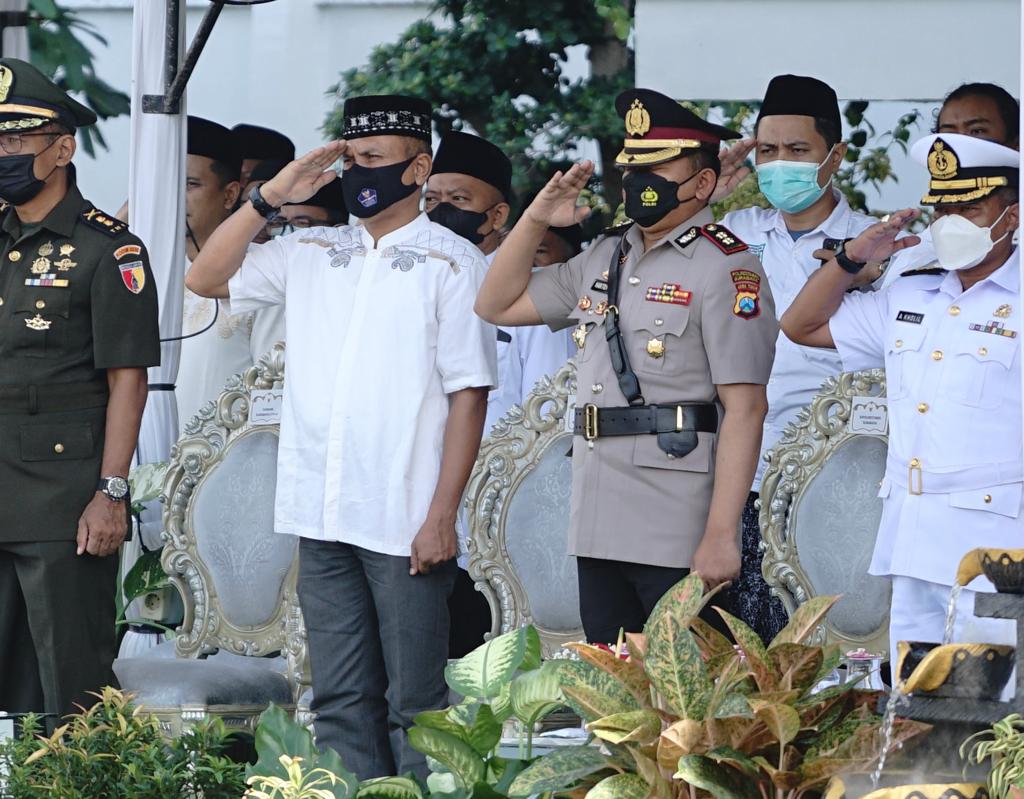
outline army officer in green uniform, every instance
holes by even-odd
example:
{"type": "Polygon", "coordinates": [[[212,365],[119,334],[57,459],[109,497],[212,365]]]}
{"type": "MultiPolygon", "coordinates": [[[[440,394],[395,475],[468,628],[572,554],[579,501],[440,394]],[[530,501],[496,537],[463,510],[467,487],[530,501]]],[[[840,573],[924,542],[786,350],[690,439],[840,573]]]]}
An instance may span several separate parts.
{"type": "Polygon", "coordinates": [[[160,362],[156,291],[143,244],[121,223],[84,200],[74,180],[75,129],[96,122],[95,114],[69,97],[27,62],[2,58],[0,68],[0,252],[0,538],[0,710],[68,713],[75,703],[91,704],[88,693],[115,682],[111,667],[115,654],[115,596],[118,550],[129,528],[127,476],[147,395],[146,368],[160,362]]]}

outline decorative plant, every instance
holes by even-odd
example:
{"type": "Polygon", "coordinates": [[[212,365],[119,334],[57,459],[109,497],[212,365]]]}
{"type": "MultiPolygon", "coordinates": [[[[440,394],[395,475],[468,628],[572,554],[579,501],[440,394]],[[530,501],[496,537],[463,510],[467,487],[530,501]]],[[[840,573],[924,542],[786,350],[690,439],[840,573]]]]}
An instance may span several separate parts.
{"type": "Polygon", "coordinates": [[[1005,799],[1010,796],[1014,788],[1024,788],[1024,718],[1019,714],[1011,714],[993,725],[990,729],[981,731],[971,736],[964,741],[959,750],[960,755],[966,762],[966,766],[980,765],[987,760],[991,760],[991,768],[987,779],[989,792],[992,799],[1005,799]]]}
{"type": "MultiPolygon", "coordinates": [[[[805,792],[821,788],[833,775],[867,770],[881,755],[880,717],[873,712],[881,693],[858,690],[853,682],[816,692],[813,687],[839,664],[839,647],[805,644],[837,598],[817,596],[796,610],[786,628],[766,648],[750,627],[719,610],[737,646],[697,616],[708,600],[700,576],[692,573],[660,600],[643,633],[626,635],[630,657],[625,660],[594,646],[573,645],[582,659],[560,665],[562,692],[608,751],[603,763],[592,757],[593,770],[583,775],[561,764],[558,752],[542,758],[524,770],[511,786],[510,795],[523,797],[548,791],[575,791],[606,774],[587,795],[588,799],[669,799],[702,790],[719,799],[799,799],[805,792]]],[[[893,747],[921,734],[928,726],[898,719],[891,742],[893,747]]]]}
{"type": "Polygon", "coordinates": [[[219,719],[194,727],[172,740],[165,739],[155,717],[145,714],[119,690],[104,687],[95,706],[75,715],[48,737],[44,736],[38,717],[30,716],[23,719],[20,736],[0,744],[0,773],[6,771],[6,793],[13,799],[86,799],[130,797],[134,799],[237,799],[245,789],[242,767],[223,755],[231,738],[219,719]]]}
{"type": "Polygon", "coordinates": [[[287,773],[287,778],[255,775],[248,778],[246,783],[251,786],[244,796],[256,799],[334,799],[335,795],[330,789],[339,783],[339,779],[336,775],[324,768],[318,768],[303,772],[302,767],[302,758],[293,758],[282,754],[278,760],[287,773]]]}

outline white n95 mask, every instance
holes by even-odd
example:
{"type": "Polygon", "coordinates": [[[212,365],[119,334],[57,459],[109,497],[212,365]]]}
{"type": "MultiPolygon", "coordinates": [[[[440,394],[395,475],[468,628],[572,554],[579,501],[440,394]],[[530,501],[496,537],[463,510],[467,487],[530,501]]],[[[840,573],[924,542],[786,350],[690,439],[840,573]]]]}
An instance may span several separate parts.
{"type": "Polygon", "coordinates": [[[1007,207],[991,226],[984,227],[977,225],[961,215],[950,214],[934,221],[929,227],[938,261],[943,268],[951,271],[969,269],[982,261],[996,244],[1008,235],[1009,231],[993,242],[990,233],[1006,213],[1007,207]]]}

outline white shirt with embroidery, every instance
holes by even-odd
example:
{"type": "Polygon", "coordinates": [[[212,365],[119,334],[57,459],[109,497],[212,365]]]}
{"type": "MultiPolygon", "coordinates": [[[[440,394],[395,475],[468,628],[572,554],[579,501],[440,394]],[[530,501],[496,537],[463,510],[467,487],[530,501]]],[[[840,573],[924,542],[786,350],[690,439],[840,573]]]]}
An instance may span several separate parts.
{"type": "Polygon", "coordinates": [[[1021,399],[1021,339],[1024,329],[1019,297],[1019,249],[994,273],[964,292],[957,272],[902,277],[885,290],[866,294],[849,294],[830,322],[830,331],[847,370],[886,367],[889,423],[888,465],[879,495],[884,498],[883,512],[870,571],[878,575],[900,575],[951,586],[961,556],[974,547],[1024,548],[1024,518],[1022,508],[1021,399]]]}
{"type": "MultiPolygon", "coordinates": [[[[837,203],[831,214],[817,227],[794,240],[779,210],[754,207],[732,212],[723,217],[722,224],[739,237],[761,260],[775,301],[777,317],[781,318],[809,278],[822,264],[812,254],[822,247],[826,238],[841,240],[854,237],[878,219],[853,210],[841,192],[832,190],[837,203]]],[[[842,371],[839,355],[833,350],[812,348],[794,344],[780,331],[777,341],[775,359],[767,387],[768,411],[764,424],[761,451],[752,489],[758,492],[766,465],[764,458],[766,452],[777,444],[787,426],[796,420],[800,410],[809,405],[824,381],[842,371]]]]}
{"type": "Polygon", "coordinates": [[[487,266],[475,246],[422,215],[375,243],[364,226],[309,228],[261,245],[251,245],[241,268],[228,283],[232,307],[237,313],[284,303],[288,350],[280,435],[275,513],[275,531],[317,539],[341,541],[393,556],[409,556],[411,543],[425,519],[438,479],[451,393],[474,387],[488,388],[496,384],[495,328],[477,317],[472,309],[487,266]]]}

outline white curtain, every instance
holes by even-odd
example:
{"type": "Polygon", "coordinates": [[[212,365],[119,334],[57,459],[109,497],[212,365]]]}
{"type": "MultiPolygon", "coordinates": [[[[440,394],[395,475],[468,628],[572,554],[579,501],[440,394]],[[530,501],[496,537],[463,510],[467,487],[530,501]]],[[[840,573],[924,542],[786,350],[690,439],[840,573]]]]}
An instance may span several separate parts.
{"type": "MultiPolygon", "coordinates": [[[[2,52],[4,57],[25,60],[29,60],[28,36],[26,27],[8,27],[4,29],[2,41],[2,52]]],[[[26,12],[28,0],[0,0],[0,12],[26,12]]]]}
{"type": "MultiPolygon", "coordinates": [[[[159,295],[161,339],[180,336],[185,257],[184,208],[186,121],[183,97],[180,115],[142,114],[142,94],[164,94],[164,78],[166,3],[162,0],[136,0],[133,14],[130,163],[128,200],[130,229],[146,243],[159,295]]],[[[177,408],[173,391],[165,389],[176,382],[181,342],[173,341],[161,345],[161,365],[149,370],[150,393],[142,423],[136,456],[137,463],[166,462],[178,432],[177,408]]],[[[161,505],[154,501],[143,514],[141,537],[150,550],[161,546],[161,505]]],[[[155,636],[128,633],[122,645],[121,656],[129,656],[156,643],[155,636]]],[[[125,546],[123,562],[126,572],[140,554],[137,539],[125,546]]],[[[183,55],[185,3],[181,3],[179,21],[179,64],[183,55]]]]}

